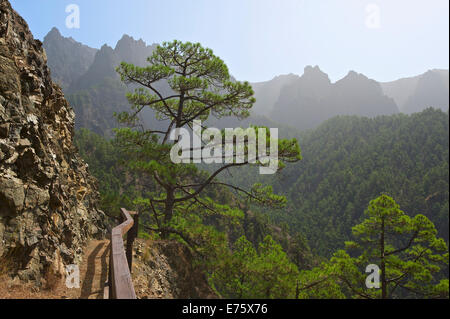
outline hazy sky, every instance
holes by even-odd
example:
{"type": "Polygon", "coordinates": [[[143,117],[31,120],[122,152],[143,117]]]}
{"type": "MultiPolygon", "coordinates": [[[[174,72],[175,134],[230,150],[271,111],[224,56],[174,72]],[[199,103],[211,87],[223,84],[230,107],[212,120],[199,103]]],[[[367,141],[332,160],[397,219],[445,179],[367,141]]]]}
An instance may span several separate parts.
{"type": "Polygon", "coordinates": [[[302,74],[305,65],[318,65],[334,81],[346,75],[350,69],[382,82],[422,73],[431,68],[449,68],[449,0],[241,0],[35,0],[11,0],[12,5],[28,22],[35,37],[42,39],[52,27],[56,26],[64,36],[71,36],[76,40],[96,48],[106,43],[113,47],[124,33],[151,43],[176,39],[201,43],[210,48],[227,63],[232,74],[239,80],[260,81],[268,80],[279,74],[293,73],[302,74]],[[69,29],[66,25],[66,7],[70,4],[78,4],[80,11],[80,29],[69,29]]]}

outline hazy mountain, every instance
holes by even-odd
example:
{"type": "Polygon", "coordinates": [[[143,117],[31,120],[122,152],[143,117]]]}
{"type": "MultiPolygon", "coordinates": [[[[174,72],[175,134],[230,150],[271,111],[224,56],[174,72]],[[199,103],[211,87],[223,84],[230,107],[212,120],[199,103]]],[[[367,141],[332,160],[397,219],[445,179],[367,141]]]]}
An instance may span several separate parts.
{"type": "MultiPolygon", "coordinates": [[[[260,125],[273,121],[300,129],[309,129],[336,115],[355,115],[373,117],[379,115],[387,115],[403,111],[410,113],[432,106],[447,110],[448,106],[448,70],[434,70],[417,77],[403,79],[387,83],[379,83],[353,71],[339,81],[332,83],[327,75],[317,66],[307,66],[302,76],[291,74],[278,76],[269,81],[252,84],[255,92],[256,102],[250,118],[242,122],[233,118],[219,120],[211,119],[209,124],[219,127],[232,127],[249,123],[260,125]]],[[[115,70],[121,60],[142,66],[147,65],[147,60],[157,45],[148,45],[142,40],[136,40],[127,35],[123,36],[114,48],[105,45],[99,50],[87,47],[69,38],[62,37],[58,30],[54,28],[45,38],[44,43],[47,53],[53,79],[61,84],[66,95],[77,115],[76,128],[86,127],[100,134],[110,134],[112,128],[117,126],[113,113],[128,110],[129,106],[124,94],[131,89],[121,82],[115,70]]],[[[165,124],[156,120],[153,111],[148,108],[142,115],[145,125],[157,129],[163,128],[165,124]]],[[[166,94],[171,91],[167,84],[163,82],[156,86],[166,94]]]]}
{"type": "Polygon", "coordinates": [[[151,45],[147,45],[142,39],[136,40],[131,37],[125,34],[118,42],[114,50],[121,60],[130,63],[141,66],[147,65],[147,58],[152,55],[153,51],[157,45],[155,44],[151,45]]]}
{"type": "Polygon", "coordinates": [[[393,98],[396,102],[401,112],[409,113],[418,112],[430,106],[441,109],[445,111],[449,109],[449,71],[447,70],[434,69],[418,76],[405,78],[390,82],[380,83],[385,94],[393,98]]]}
{"type": "Polygon", "coordinates": [[[281,89],[285,86],[299,78],[299,75],[290,74],[286,75],[280,75],[269,81],[256,83],[251,83],[254,90],[257,100],[255,104],[252,109],[252,114],[268,114],[272,111],[275,104],[279,98],[281,89]]]}
{"type": "Polygon", "coordinates": [[[143,40],[136,40],[126,34],[118,42],[114,49],[105,44],[101,48],[96,54],[92,63],[85,73],[76,80],[69,89],[69,92],[74,92],[81,89],[87,89],[102,83],[106,79],[120,79],[116,71],[116,67],[123,61],[137,65],[142,66],[146,65],[146,60],[152,53],[156,45],[151,46],[147,46],[143,40]]]}
{"type": "Polygon", "coordinates": [[[356,115],[372,117],[379,115],[390,115],[399,112],[398,108],[393,99],[386,96],[383,92],[379,83],[366,77],[362,74],[350,71],[348,75],[334,84],[332,90],[333,91],[327,102],[330,115],[356,115]]]}
{"type": "Polygon", "coordinates": [[[281,123],[290,125],[300,129],[307,129],[312,128],[324,121],[336,115],[352,115],[367,116],[371,117],[379,115],[387,115],[397,113],[398,109],[394,101],[383,94],[381,87],[377,82],[353,71],[349,72],[347,76],[335,83],[331,82],[327,74],[320,70],[318,66],[312,67],[307,65],[302,76],[293,80],[282,88],[278,99],[269,115],[271,119],[281,123]]]}
{"type": "Polygon", "coordinates": [[[379,115],[387,115],[399,112],[410,113],[419,112],[431,106],[446,111],[449,107],[449,74],[448,70],[435,69],[418,76],[400,79],[396,81],[383,83],[372,80],[351,70],[347,76],[333,84],[325,73],[318,67],[307,66],[303,75],[299,76],[291,74],[277,77],[269,81],[252,84],[257,101],[251,114],[266,116],[275,121],[302,129],[314,127],[330,117],[337,115],[356,115],[373,117],[379,115]]]}
{"type": "Polygon", "coordinates": [[[71,38],[67,38],[62,36],[57,28],[53,28],[46,36],[44,39],[43,45],[46,51],[48,62],[51,72],[53,81],[57,82],[61,87],[65,90],[77,79],[88,70],[88,69],[93,62],[97,49],[91,48],[80,43],[71,38]]]}
{"type": "MultiPolygon", "coordinates": [[[[114,49],[107,45],[98,50],[92,63],[85,73],[75,80],[66,91],[67,96],[77,115],[76,128],[86,127],[100,134],[110,135],[112,128],[117,127],[117,123],[113,115],[115,112],[119,113],[129,109],[129,104],[125,96],[126,92],[133,88],[125,86],[121,81],[116,71],[117,66],[123,61],[129,62],[141,66],[146,65],[146,60],[152,53],[156,45],[147,46],[143,40],[136,40],[126,34],[118,42],[114,49]]],[[[154,115],[150,110],[143,115],[151,122],[154,121],[154,115]]]]}
{"type": "Polygon", "coordinates": [[[400,111],[404,111],[404,106],[409,98],[412,94],[416,88],[419,81],[420,76],[404,78],[395,81],[389,82],[380,83],[384,93],[388,96],[394,99],[394,100],[398,106],[400,111]]]}

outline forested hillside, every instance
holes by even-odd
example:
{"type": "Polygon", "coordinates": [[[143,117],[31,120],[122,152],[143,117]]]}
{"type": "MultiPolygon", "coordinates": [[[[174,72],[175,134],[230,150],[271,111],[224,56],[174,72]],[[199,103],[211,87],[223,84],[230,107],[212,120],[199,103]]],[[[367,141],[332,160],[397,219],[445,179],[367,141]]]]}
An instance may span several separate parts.
{"type": "MultiPolygon", "coordinates": [[[[435,224],[439,236],[448,242],[449,198],[448,171],[449,121],[448,114],[432,108],[410,116],[401,114],[378,117],[374,119],[347,116],[335,117],[314,130],[307,132],[299,132],[293,129],[281,128],[281,135],[290,137],[297,136],[302,149],[303,160],[282,170],[274,177],[266,178],[250,168],[240,168],[223,175],[220,180],[244,187],[248,187],[257,182],[273,185],[275,193],[287,196],[287,206],[281,209],[263,208],[256,206],[230,206],[242,209],[242,214],[230,224],[222,217],[206,217],[203,221],[226,234],[234,253],[227,257],[228,267],[214,258],[225,258],[219,234],[214,240],[214,247],[208,262],[212,281],[223,295],[234,297],[265,297],[261,290],[250,291],[245,290],[236,295],[236,286],[229,287],[228,277],[240,276],[240,268],[245,267],[250,272],[258,273],[265,257],[258,257],[259,245],[269,245],[272,250],[266,254],[279,254],[273,265],[282,269],[290,268],[294,275],[285,274],[285,281],[294,280],[298,271],[304,271],[300,277],[302,281],[316,280],[328,271],[320,268],[306,271],[344,247],[345,241],[352,239],[352,227],[365,219],[364,213],[370,201],[382,194],[392,196],[404,212],[413,217],[422,213],[435,224]],[[254,254],[255,258],[247,258],[245,254],[254,254]],[[272,237],[263,243],[268,234],[272,237]],[[271,242],[273,237],[280,245],[271,242]]],[[[103,202],[103,209],[114,212],[121,205],[133,206],[133,198],[145,195],[144,189],[152,190],[153,186],[137,176],[124,171],[120,153],[115,143],[82,129],[77,136],[77,145],[99,181],[103,202]],[[135,187],[140,180],[145,187],[135,187]]],[[[220,190],[207,193],[209,200],[220,202],[223,209],[240,201],[232,191],[220,190]]],[[[334,284],[325,288],[301,292],[303,297],[320,297],[326,291],[326,297],[344,297],[352,294],[340,291],[335,295],[334,284]]],[[[295,286],[285,282],[281,287],[295,291],[295,286]]],[[[261,284],[260,279],[255,278],[252,284],[257,286],[261,284]]],[[[200,166],[211,171],[212,167],[200,166]]]]}
{"type": "Polygon", "coordinates": [[[251,185],[255,180],[273,185],[275,192],[288,195],[288,208],[281,212],[271,211],[267,212],[276,223],[286,223],[292,231],[300,232],[306,235],[313,250],[320,255],[329,256],[335,249],[340,248],[349,237],[352,225],[360,219],[370,200],[384,193],[394,197],[401,207],[410,214],[424,214],[436,224],[440,235],[448,241],[449,215],[448,211],[449,193],[448,175],[449,171],[449,114],[432,108],[412,115],[399,114],[390,116],[383,116],[372,119],[347,116],[336,117],[326,122],[313,131],[297,134],[302,151],[303,160],[286,168],[275,178],[264,178],[250,170],[226,176],[227,180],[239,180],[239,185],[251,185]]]}
{"type": "Polygon", "coordinates": [[[362,214],[369,201],[383,193],[390,194],[408,214],[423,214],[430,218],[438,228],[440,235],[448,241],[449,217],[448,213],[449,193],[449,122],[448,113],[429,109],[423,112],[409,116],[403,115],[385,116],[370,120],[365,118],[347,117],[336,118],[326,123],[303,139],[304,161],[295,167],[287,168],[287,174],[296,172],[297,178],[292,187],[288,187],[295,218],[289,221],[306,233],[313,247],[323,254],[328,254],[346,239],[351,225],[360,220],[362,214]]]}
{"type": "MultiPolygon", "coordinates": [[[[385,21],[386,13],[398,7],[369,5],[363,10],[362,6],[299,5],[256,2],[238,6],[234,3],[182,4],[148,3],[103,5],[99,1],[83,2],[80,28],[80,6],[68,4],[65,22],[57,0],[15,5],[25,12],[40,40],[35,40],[24,19],[13,10],[8,0],[0,0],[0,298],[14,296],[10,289],[27,298],[26,287],[60,297],[125,299],[170,298],[202,298],[245,299],[235,313],[274,315],[270,302],[257,304],[243,302],[250,299],[449,299],[449,72],[447,63],[441,59],[447,48],[441,39],[443,20],[441,5],[429,11],[422,6],[411,6],[426,24],[420,25],[404,15],[400,21],[385,21]],[[95,47],[64,37],[55,26],[44,38],[43,34],[56,21],[61,30],[95,47]],[[423,74],[384,83],[377,80],[390,80],[428,70],[423,74]],[[168,36],[202,42],[166,41],[168,36]],[[152,11],[168,13],[149,19],[152,11]],[[35,13],[45,6],[45,19],[35,13]],[[264,312],[252,311],[253,306],[264,306],[264,312]],[[291,74],[304,67],[303,75],[291,74]],[[148,45],[143,39],[158,41],[148,45]]],[[[213,315],[219,306],[196,306],[193,302],[183,306],[183,315],[213,315]]]]}
{"type": "MultiPolygon", "coordinates": [[[[448,241],[448,202],[449,114],[432,108],[411,115],[397,114],[398,108],[393,99],[386,96],[379,83],[355,72],[334,83],[317,67],[306,67],[303,77],[287,76],[256,86],[256,107],[262,115],[252,115],[254,89],[246,82],[239,82],[230,75],[223,61],[198,44],[174,42],[152,47],[126,36],[113,49],[104,45],[97,53],[91,67],[68,88],[68,96],[78,116],[78,128],[89,128],[96,133],[83,129],[77,133],[77,146],[99,181],[103,209],[111,216],[122,206],[139,210],[141,214],[141,237],[178,240],[188,245],[218,295],[235,298],[307,298],[388,297],[385,289],[380,294],[368,295],[359,289],[363,264],[343,250],[347,242],[365,232],[372,235],[368,220],[382,219],[384,206],[389,204],[393,230],[402,233],[391,240],[392,247],[407,243],[407,233],[413,238],[398,257],[409,260],[416,250],[414,239],[418,236],[432,248],[427,256],[416,259],[415,268],[399,281],[400,293],[391,296],[427,296],[440,297],[448,295],[448,282],[441,282],[448,258],[445,254],[448,241]],[[260,175],[256,167],[236,165],[176,165],[169,160],[167,135],[172,125],[189,127],[194,118],[201,118],[206,126],[219,128],[261,125],[280,128],[279,152],[289,164],[273,176],[260,175]],[[139,90],[125,96],[125,92],[145,86],[157,95],[152,95],[139,90]],[[414,272],[427,274],[429,281],[416,280],[414,272]],[[213,82],[201,82],[208,77],[214,78],[213,82]],[[183,63],[198,54],[199,59],[183,63]],[[132,113],[127,112],[129,101],[132,105],[132,113]],[[440,263],[434,267],[427,259],[440,263]],[[147,55],[150,63],[145,69],[147,55]],[[175,106],[186,103],[186,108],[175,106]],[[208,92],[209,85],[215,93],[208,92]]],[[[421,95],[418,108],[434,99],[418,91],[421,95]]],[[[402,263],[389,266],[389,271],[403,273],[402,263]]],[[[394,85],[392,94],[405,95],[394,85]]],[[[438,86],[435,97],[443,92],[438,86]]]]}

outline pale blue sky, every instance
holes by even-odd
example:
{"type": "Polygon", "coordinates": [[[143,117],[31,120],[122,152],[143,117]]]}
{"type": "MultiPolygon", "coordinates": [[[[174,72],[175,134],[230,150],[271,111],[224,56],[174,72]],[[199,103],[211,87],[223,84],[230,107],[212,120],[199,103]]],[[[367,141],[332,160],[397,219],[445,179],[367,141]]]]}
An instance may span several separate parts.
{"type": "Polygon", "coordinates": [[[277,75],[289,73],[302,74],[305,65],[317,65],[335,81],[347,74],[349,70],[355,70],[381,82],[422,73],[431,68],[449,68],[449,0],[219,0],[11,0],[12,5],[28,22],[35,37],[41,39],[56,25],[64,36],[71,36],[76,40],[96,48],[105,43],[113,47],[124,33],[152,44],[175,39],[198,42],[213,49],[215,53],[225,60],[232,74],[240,80],[265,81],[277,75]],[[65,24],[67,14],[64,10],[68,4],[78,4],[80,9],[80,29],[68,29],[65,24]],[[370,3],[379,7],[379,28],[369,28],[366,23],[370,14],[365,11],[370,3]]]}

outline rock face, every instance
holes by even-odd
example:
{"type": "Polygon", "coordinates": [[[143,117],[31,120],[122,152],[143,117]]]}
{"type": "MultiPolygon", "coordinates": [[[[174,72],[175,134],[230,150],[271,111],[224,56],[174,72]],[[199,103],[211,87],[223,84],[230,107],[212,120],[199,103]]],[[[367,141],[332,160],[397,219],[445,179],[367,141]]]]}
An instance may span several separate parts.
{"type": "Polygon", "coordinates": [[[173,241],[148,241],[138,240],[134,245],[134,254],[133,269],[132,273],[134,286],[139,299],[214,299],[218,297],[209,286],[205,275],[193,265],[193,257],[188,248],[183,244],[173,241]]]}
{"type": "Polygon", "coordinates": [[[41,42],[33,39],[26,23],[12,8],[8,1],[0,0],[0,271],[27,281],[34,281],[38,286],[62,276],[65,265],[78,263],[86,241],[92,237],[103,237],[106,233],[104,214],[95,208],[98,197],[95,181],[88,173],[87,166],[77,154],[72,142],[74,131],[74,112],[65,99],[61,89],[52,83],[46,61],[46,55],[41,42]]]}

